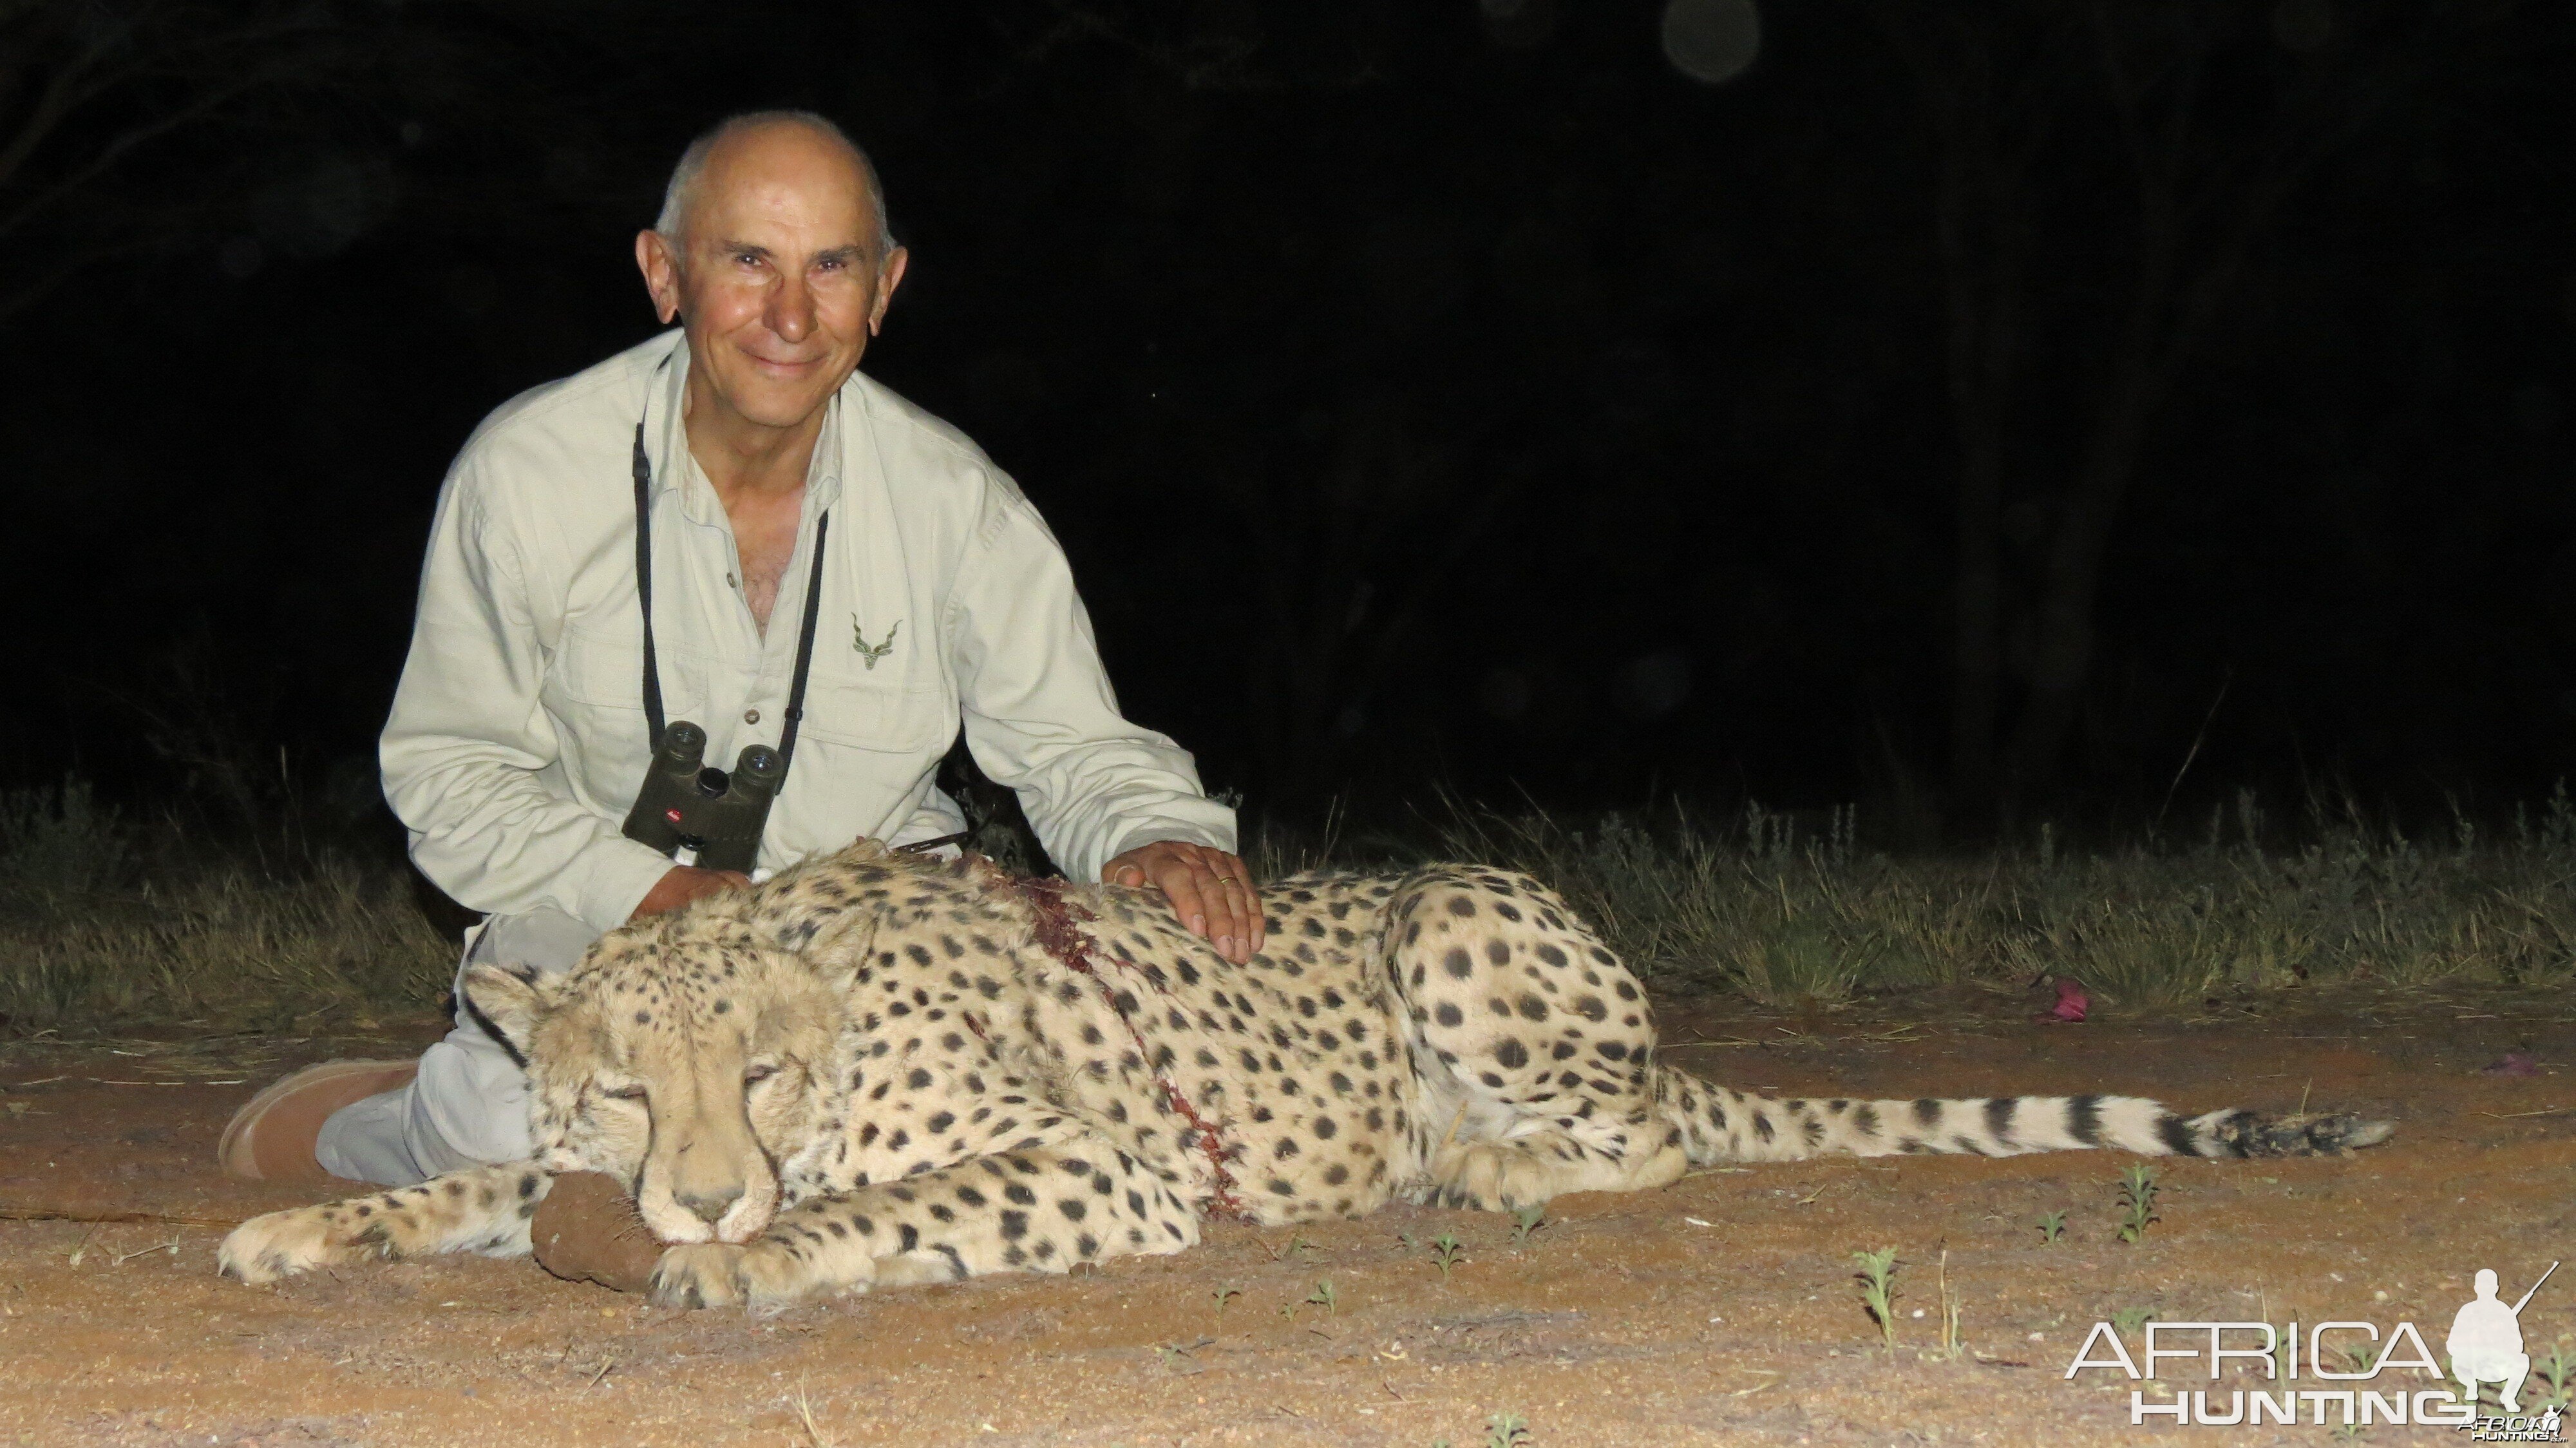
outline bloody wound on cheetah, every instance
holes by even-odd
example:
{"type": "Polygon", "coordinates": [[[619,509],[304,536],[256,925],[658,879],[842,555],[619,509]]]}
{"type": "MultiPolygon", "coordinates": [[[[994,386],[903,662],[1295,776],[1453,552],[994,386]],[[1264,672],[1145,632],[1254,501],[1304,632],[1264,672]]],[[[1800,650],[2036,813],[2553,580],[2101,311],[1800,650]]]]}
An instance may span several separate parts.
{"type": "Polygon", "coordinates": [[[2232,1109],[2186,1118],[2142,1098],[2100,1095],[1913,1101],[1778,1100],[1741,1093],[1656,1061],[1650,1010],[1635,979],[1557,895],[1526,875],[1472,866],[1290,877],[1263,890],[1268,947],[1238,967],[1182,928],[1158,895],[1109,887],[1027,887],[974,860],[942,865],[861,843],[758,886],[612,931],[567,975],[535,979],[478,967],[464,981],[472,1003],[530,1064],[536,1158],[340,1204],[269,1214],[237,1228],[220,1250],[227,1274],[261,1282],[328,1263],[449,1251],[526,1253],[529,1217],[554,1172],[600,1170],[623,1180],[666,1250],[652,1288],[667,1303],[778,1305],[815,1295],[1183,1250],[1218,1213],[1266,1225],[1368,1213],[1391,1199],[1512,1212],[1569,1192],[1656,1188],[1696,1165],[1848,1154],[2119,1149],[2147,1155],[2270,1156],[2338,1153],[2385,1140],[2389,1126],[2344,1115],[2280,1119],[2232,1109]]]}

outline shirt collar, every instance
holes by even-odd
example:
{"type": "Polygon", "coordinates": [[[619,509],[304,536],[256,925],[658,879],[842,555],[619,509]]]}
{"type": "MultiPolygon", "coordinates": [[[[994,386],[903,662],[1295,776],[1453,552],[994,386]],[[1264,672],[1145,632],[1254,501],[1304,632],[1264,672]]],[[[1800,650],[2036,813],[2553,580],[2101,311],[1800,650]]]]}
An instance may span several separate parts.
{"type": "MultiPolygon", "coordinates": [[[[672,330],[673,347],[648,387],[643,419],[655,497],[678,489],[685,514],[695,521],[712,524],[721,518],[723,508],[687,444],[683,419],[690,351],[683,331],[672,330]]],[[[808,470],[805,516],[815,517],[838,501],[844,468],[843,409],[852,384],[847,382],[825,403],[825,414],[808,470]]]]}

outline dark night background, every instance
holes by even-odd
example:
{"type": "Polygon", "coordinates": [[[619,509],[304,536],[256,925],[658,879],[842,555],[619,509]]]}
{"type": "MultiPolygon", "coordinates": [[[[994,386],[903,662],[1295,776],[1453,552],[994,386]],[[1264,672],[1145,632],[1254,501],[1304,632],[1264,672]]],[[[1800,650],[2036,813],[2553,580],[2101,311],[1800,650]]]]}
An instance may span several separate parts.
{"type": "Polygon", "coordinates": [[[1584,808],[1649,798],[1864,804],[1881,827],[1957,839],[2042,811],[2142,821],[2200,740],[2182,798],[2337,783],[2398,810],[2541,794],[2576,754],[2576,9],[2535,0],[1809,0],[1761,5],[1759,55],[1737,75],[1746,0],[849,4],[386,0],[198,5],[35,0],[0,20],[0,432],[13,536],[0,696],[7,783],[85,774],[130,806],[282,754],[306,789],[363,801],[439,475],[477,418],[511,395],[628,346],[653,326],[629,253],[682,143],[727,110],[807,104],[839,118],[878,159],[913,269],[868,370],[976,438],[1038,501],[1072,554],[1128,712],[1197,750],[1209,781],[1280,817],[1313,817],[1334,791],[1381,804],[1455,792],[1584,808]]]}

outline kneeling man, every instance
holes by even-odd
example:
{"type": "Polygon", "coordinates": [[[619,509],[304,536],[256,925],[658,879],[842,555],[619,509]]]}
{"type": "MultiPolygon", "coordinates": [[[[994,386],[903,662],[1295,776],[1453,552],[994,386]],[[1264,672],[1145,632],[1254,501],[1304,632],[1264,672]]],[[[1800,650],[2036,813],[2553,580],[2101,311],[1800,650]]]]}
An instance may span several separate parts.
{"type": "MultiPolygon", "coordinates": [[[[1181,918],[1237,962],[1250,958],[1263,931],[1227,808],[1205,797],[1188,752],[1120,716],[1066,560],[1033,506],[969,440],[855,370],[905,271],[871,162],[830,121],[802,112],[728,119],[688,148],[636,256],[660,319],[678,328],[501,407],[469,439],[442,488],[423,575],[415,633],[381,749],[386,791],[424,875],[488,918],[469,935],[465,961],[566,970],[610,927],[748,882],[745,875],[683,864],[620,832],[666,721],[703,728],[711,764],[763,743],[789,756],[757,859],[770,870],[866,836],[901,846],[959,832],[964,822],[933,776],[960,728],[983,771],[1015,789],[1048,852],[1072,876],[1164,890],[1181,918]]],[[[414,1062],[332,1062],[266,1089],[228,1126],[219,1154],[227,1172],[258,1179],[340,1177],[395,1186],[531,1152],[520,1065],[461,1005],[456,1030],[414,1062]]]]}

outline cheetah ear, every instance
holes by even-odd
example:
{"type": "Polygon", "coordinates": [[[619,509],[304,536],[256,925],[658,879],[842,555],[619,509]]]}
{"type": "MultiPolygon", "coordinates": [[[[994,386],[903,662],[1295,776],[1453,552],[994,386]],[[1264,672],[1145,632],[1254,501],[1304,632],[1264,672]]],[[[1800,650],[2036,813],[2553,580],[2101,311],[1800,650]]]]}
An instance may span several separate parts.
{"type": "Polygon", "coordinates": [[[876,937],[883,923],[882,915],[871,913],[863,919],[851,919],[824,944],[806,948],[801,954],[808,968],[836,995],[845,997],[855,988],[857,973],[870,961],[876,937]]]}
{"type": "Polygon", "coordinates": [[[508,1052],[523,1069],[527,1066],[534,1029],[549,1006],[548,993],[533,967],[503,968],[481,963],[465,970],[461,983],[463,1001],[469,1015],[508,1052]]]}

